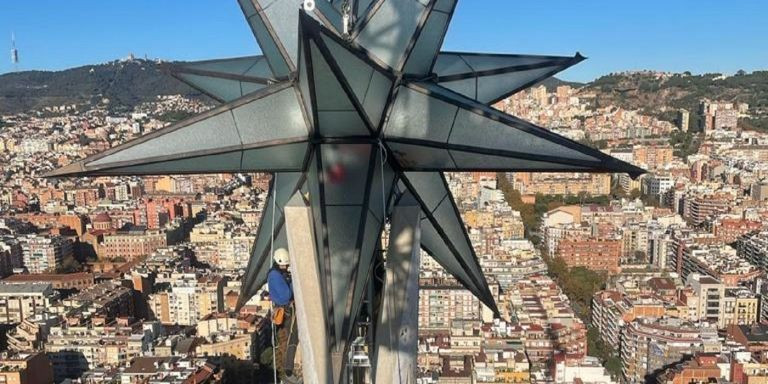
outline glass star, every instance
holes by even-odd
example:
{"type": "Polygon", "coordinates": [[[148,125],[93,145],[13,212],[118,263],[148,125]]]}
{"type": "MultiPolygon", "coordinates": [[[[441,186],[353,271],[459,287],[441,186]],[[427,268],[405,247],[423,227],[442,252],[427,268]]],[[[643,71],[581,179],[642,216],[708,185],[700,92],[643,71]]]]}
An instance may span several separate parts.
{"type": "Polygon", "coordinates": [[[272,219],[275,223],[275,247],[286,247],[283,208],[296,191],[307,197],[311,206],[328,311],[332,347],[344,348],[352,335],[373,267],[383,227],[396,200],[410,193],[423,209],[421,242],[424,249],[473,294],[494,311],[498,311],[443,173],[459,171],[588,172],[621,172],[636,176],[645,171],[488,106],[583,60],[582,56],[567,57],[439,52],[457,0],[360,0],[352,3],[350,32],[345,35],[340,1],[316,0],[314,9],[304,10],[298,0],[240,0],[240,5],[264,55],[190,63],[173,69],[174,76],[222,103],[219,107],[53,172],[50,176],[140,175],[239,172],[271,172],[275,177],[243,283],[240,306],[264,284],[271,264],[272,219]]]}

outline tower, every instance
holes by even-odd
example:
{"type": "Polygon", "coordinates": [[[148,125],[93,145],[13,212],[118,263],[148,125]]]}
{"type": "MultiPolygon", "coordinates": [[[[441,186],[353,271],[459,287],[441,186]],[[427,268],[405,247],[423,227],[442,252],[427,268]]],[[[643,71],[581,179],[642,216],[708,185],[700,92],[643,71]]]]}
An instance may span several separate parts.
{"type": "Polygon", "coordinates": [[[16,47],[15,40],[15,34],[12,33],[11,40],[12,45],[11,48],[11,61],[14,67],[14,72],[18,70],[18,64],[19,60],[18,51],[16,47]]]}

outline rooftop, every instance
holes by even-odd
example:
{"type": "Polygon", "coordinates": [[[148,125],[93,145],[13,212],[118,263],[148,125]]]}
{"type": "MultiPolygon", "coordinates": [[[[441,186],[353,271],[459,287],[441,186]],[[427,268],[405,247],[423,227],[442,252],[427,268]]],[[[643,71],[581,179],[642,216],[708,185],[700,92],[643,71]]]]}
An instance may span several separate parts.
{"type": "Polygon", "coordinates": [[[53,286],[49,283],[25,282],[23,283],[0,283],[0,294],[4,294],[8,295],[13,294],[43,294],[47,291],[51,291],[52,287],[53,286]]]}

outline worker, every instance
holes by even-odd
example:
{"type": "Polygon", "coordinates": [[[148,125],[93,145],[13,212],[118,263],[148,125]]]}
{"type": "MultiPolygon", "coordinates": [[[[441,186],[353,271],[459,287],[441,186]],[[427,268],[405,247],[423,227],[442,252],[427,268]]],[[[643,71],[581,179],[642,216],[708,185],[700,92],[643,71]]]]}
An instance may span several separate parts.
{"type": "Polygon", "coordinates": [[[295,310],[293,293],[289,268],[290,263],[288,250],[280,248],[273,253],[274,265],[268,273],[268,285],[269,293],[273,306],[273,323],[277,331],[277,343],[275,350],[276,367],[282,382],[295,382],[294,369],[294,362],[298,338],[297,328],[294,314],[295,310]]]}

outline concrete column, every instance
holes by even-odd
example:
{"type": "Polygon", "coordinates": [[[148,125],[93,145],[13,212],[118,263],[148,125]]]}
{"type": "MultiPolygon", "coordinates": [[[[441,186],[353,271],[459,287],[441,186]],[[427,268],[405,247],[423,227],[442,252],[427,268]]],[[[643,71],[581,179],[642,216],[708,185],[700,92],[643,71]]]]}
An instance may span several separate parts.
{"type": "Polygon", "coordinates": [[[285,223],[291,264],[292,282],[296,307],[296,316],[299,335],[300,352],[302,364],[303,382],[307,384],[324,384],[333,382],[332,378],[331,363],[328,347],[326,310],[320,276],[311,208],[307,205],[298,192],[291,199],[285,207],[285,223]]]}
{"type": "Polygon", "coordinates": [[[420,263],[420,226],[421,210],[415,201],[407,196],[394,208],[390,233],[390,241],[386,258],[386,278],[379,319],[377,321],[376,342],[372,375],[376,384],[405,383],[415,383],[416,361],[418,342],[418,279],[420,263]]]}

